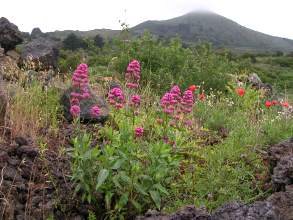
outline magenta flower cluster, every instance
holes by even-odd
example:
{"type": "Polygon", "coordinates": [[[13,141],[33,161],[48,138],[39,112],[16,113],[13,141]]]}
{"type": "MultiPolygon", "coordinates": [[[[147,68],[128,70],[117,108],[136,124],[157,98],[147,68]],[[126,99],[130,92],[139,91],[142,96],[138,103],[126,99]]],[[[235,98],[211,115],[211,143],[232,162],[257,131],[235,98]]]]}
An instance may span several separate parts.
{"type": "Polygon", "coordinates": [[[92,106],[90,110],[90,112],[91,116],[96,117],[98,117],[100,114],[100,108],[97,106],[92,106]]]}
{"type": "Polygon", "coordinates": [[[178,102],[175,104],[180,104],[182,99],[181,96],[181,91],[179,87],[180,86],[175,85],[171,88],[170,92],[173,96],[173,98],[178,102]]]}
{"type": "Polygon", "coordinates": [[[141,101],[141,97],[138,95],[132,95],[131,98],[131,103],[129,103],[133,106],[138,107],[139,106],[141,101]]]}
{"type": "Polygon", "coordinates": [[[78,117],[80,114],[80,107],[77,105],[72,105],[70,109],[70,112],[73,117],[78,117]]]}
{"type": "Polygon", "coordinates": [[[139,83],[141,75],[141,70],[140,63],[136,60],[134,60],[130,62],[127,68],[125,76],[126,82],[126,87],[130,88],[131,89],[135,89],[139,87],[139,83]]]}
{"type": "Polygon", "coordinates": [[[78,89],[80,92],[72,92],[71,95],[74,98],[85,99],[90,97],[90,94],[88,90],[89,79],[88,78],[88,68],[87,64],[83,64],[83,63],[79,65],[73,74],[72,79],[72,85],[73,87],[78,89]]]}
{"type": "Polygon", "coordinates": [[[120,109],[123,108],[125,101],[125,97],[122,90],[120,89],[122,88],[116,87],[111,89],[108,95],[108,99],[109,103],[115,107],[116,109],[120,109]]]}
{"type": "MultiPolygon", "coordinates": [[[[75,90],[74,92],[71,92],[70,97],[71,95],[70,102],[71,105],[70,112],[74,118],[79,116],[81,111],[80,106],[80,101],[83,99],[87,99],[90,97],[89,88],[88,68],[87,64],[81,63],[77,68],[73,74],[72,79],[72,85],[75,90]]],[[[100,114],[100,108],[95,105],[91,107],[90,112],[91,116],[94,117],[98,117],[100,114]]]]}
{"type": "Polygon", "coordinates": [[[171,88],[170,92],[165,93],[163,97],[161,98],[160,103],[161,107],[163,108],[163,112],[164,112],[170,115],[175,119],[177,120],[181,117],[178,115],[181,113],[189,113],[192,111],[192,107],[194,102],[194,98],[193,94],[191,90],[186,90],[183,95],[183,97],[181,97],[181,93],[180,88],[176,85],[171,88]]]}
{"type": "Polygon", "coordinates": [[[181,111],[184,113],[190,113],[192,111],[192,107],[194,102],[194,99],[193,94],[191,90],[186,90],[184,93],[181,103],[181,111]]]}
{"type": "Polygon", "coordinates": [[[136,137],[140,137],[143,136],[144,130],[145,129],[141,127],[137,127],[136,129],[135,127],[135,135],[136,137]]]}
{"type": "Polygon", "coordinates": [[[163,109],[163,113],[164,112],[171,115],[172,114],[174,113],[175,108],[174,106],[177,102],[172,93],[171,92],[167,92],[167,94],[166,92],[162,98],[161,97],[160,104],[163,109]]]}

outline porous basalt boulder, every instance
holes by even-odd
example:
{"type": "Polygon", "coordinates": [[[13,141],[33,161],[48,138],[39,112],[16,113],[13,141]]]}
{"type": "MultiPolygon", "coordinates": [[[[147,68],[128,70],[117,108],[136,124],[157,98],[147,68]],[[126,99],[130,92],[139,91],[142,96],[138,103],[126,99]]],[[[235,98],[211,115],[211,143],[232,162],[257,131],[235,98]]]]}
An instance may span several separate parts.
{"type": "MultiPolygon", "coordinates": [[[[102,123],[106,121],[108,119],[109,115],[109,108],[104,97],[95,95],[91,89],[89,89],[90,96],[89,98],[80,100],[80,111],[81,109],[80,116],[80,121],[85,123],[89,122],[96,123],[102,123]],[[100,109],[100,115],[97,117],[93,117],[90,112],[91,107],[95,105],[97,105],[100,109]]],[[[68,121],[72,121],[73,119],[72,114],[71,116],[70,110],[71,106],[70,101],[71,95],[70,97],[71,92],[76,92],[76,89],[75,89],[71,87],[70,88],[66,90],[63,94],[61,98],[61,104],[63,107],[64,112],[64,116],[68,121]]]]}
{"type": "Polygon", "coordinates": [[[48,149],[40,156],[38,148],[31,145],[30,140],[23,137],[19,137],[15,139],[16,144],[0,144],[0,172],[1,176],[0,193],[0,219],[5,219],[9,220],[16,219],[28,219],[32,220],[49,219],[54,215],[54,219],[78,219],[85,220],[88,213],[89,207],[73,194],[74,188],[70,181],[70,162],[69,158],[58,155],[48,149]]]}
{"type": "Polygon", "coordinates": [[[42,37],[46,37],[46,34],[42,32],[40,28],[37,27],[33,29],[30,36],[32,40],[33,39],[36,39],[42,37]]]}
{"type": "Polygon", "coordinates": [[[260,89],[264,90],[266,95],[268,96],[272,96],[273,94],[273,89],[271,85],[267,83],[263,83],[260,78],[256,73],[253,73],[248,76],[248,84],[249,82],[252,86],[254,88],[259,90],[260,89]]]}
{"type": "Polygon", "coordinates": [[[10,56],[3,55],[2,57],[0,53],[0,79],[3,79],[9,81],[15,81],[19,80],[22,75],[22,72],[18,66],[17,60],[16,60],[10,56]]]}
{"type": "Polygon", "coordinates": [[[48,38],[42,37],[38,37],[40,38],[31,39],[33,40],[29,42],[25,44],[24,44],[21,55],[21,64],[29,69],[40,71],[38,70],[48,70],[51,68],[56,69],[57,67],[58,56],[59,54],[60,42],[48,38]]]}
{"type": "Polygon", "coordinates": [[[212,220],[248,220],[246,219],[252,220],[267,219],[273,220],[273,219],[277,220],[280,215],[280,214],[270,202],[266,201],[261,201],[259,202],[254,202],[256,203],[246,205],[241,203],[234,202],[223,206],[216,210],[212,215],[212,220]]]}
{"type": "Polygon", "coordinates": [[[211,215],[207,213],[207,211],[203,209],[199,209],[194,207],[195,206],[186,206],[182,208],[174,213],[167,215],[169,214],[163,214],[156,211],[149,210],[144,216],[140,216],[136,217],[136,220],[211,220],[211,215]]]}
{"type": "Polygon", "coordinates": [[[15,63],[18,63],[20,59],[20,54],[14,50],[10,50],[6,52],[6,55],[10,57],[11,58],[17,62],[15,63]]]}
{"type": "Polygon", "coordinates": [[[282,142],[271,147],[269,150],[270,163],[272,176],[271,177],[273,185],[274,191],[284,191],[286,186],[289,185],[293,184],[293,138],[290,139],[282,142]]]}
{"type": "Polygon", "coordinates": [[[9,20],[3,17],[1,17],[0,20],[0,45],[4,48],[5,52],[11,50],[13,50],[18,44],[22,43],[23,39],[22,33],[19,30],[17,26],[10,22],[9,21],[9,20]]]}

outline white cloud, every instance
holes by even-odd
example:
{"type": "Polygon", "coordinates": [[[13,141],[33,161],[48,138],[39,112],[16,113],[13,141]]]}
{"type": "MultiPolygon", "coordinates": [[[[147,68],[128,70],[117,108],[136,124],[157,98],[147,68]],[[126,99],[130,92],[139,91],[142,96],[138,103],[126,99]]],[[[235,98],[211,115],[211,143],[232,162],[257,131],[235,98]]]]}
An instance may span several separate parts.
{"type": "Polygon", "coordinates": [[[233,20],[242,25],[255,30],[276,36],[285,37],[293,39],[293,26],[292,28],[293,14],[291,11],[293,7],[293,1],[289,0],[148,0],[140,1],[126,0],[122,1],[116,0],[49,0],[8,0],[10,1],[1,0],[0,9],[0,16],[4,16],[17,25],[23,31],[30,31],[35,27],[39,27],[44,31],[62,30],[66,29],[83,30],[88,30],[98,28],[103,28],[120,29],[119,20],[126,21],[131,27],[146,20],[158,20],[167,19],[178,16],[197,9],[208,9],[213,11],[233,20]]]}

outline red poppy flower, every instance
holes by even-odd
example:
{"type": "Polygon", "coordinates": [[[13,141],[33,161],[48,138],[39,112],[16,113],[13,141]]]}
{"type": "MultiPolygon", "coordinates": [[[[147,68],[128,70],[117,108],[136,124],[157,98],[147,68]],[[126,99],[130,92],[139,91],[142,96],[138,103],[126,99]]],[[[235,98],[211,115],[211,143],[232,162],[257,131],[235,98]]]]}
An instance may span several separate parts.
{"type": "Polygon", "coordinates": [[[202,91],[202,93],[198,95],[198,97],[201,101],[205,100],[205,95],[202,91]]]}
{"type": "Polygon", "coordinates": [[[268,108],[272,106],[272,102],[268,101],[266,101],[265,104],[266,107],[268,108]]]}
{"type": "Polygon", "coordinates": [[[195,85],[191,85],[188,89],[188,90],[193,91],[197,90],[198,87],[195,85]]]}
{"type": "Polygon", "coordinates": [[[238,94],[238,95],[242,97],[242,95],[243,97],[245,93],[245,89],[241,88],[237,88],[236,91],[238,94]]]}
{"type": "Polygon", "coordinates": [[[278,101],[276,100],[272,100],[272,105],[277,105],[278,103],[278,101]]]}
{"type": "Polygon", "coordinates": [[[289,106],[289,103],[287,102],[283,102],[281,105],[286,108],[290,107],[289,106]]]}

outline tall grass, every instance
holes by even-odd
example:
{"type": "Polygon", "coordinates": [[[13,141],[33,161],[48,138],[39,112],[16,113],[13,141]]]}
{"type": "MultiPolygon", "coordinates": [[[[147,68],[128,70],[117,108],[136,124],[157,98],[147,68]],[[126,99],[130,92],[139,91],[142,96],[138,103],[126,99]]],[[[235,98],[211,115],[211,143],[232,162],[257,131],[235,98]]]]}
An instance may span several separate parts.
{"type": "Polygon", "coordinates": [[[43,135],[45,136],[52,132],[52,133],[56,133],[58,129],[58,119],[60,110],[59,97],[59,93],[57,89],[53,88],[48,88],[44,87],[38,82],[33,82],[33,84],[27,88],[19,87],[16,89],[15,94],[11,99],[9,103],[9,111],[8,113],[9,123],[12,130],[12,136],[22,135],[31,137],[36,140],[38,137],[43,135]],[[43,131],[40,129],[45,129],[43,131]]]}

